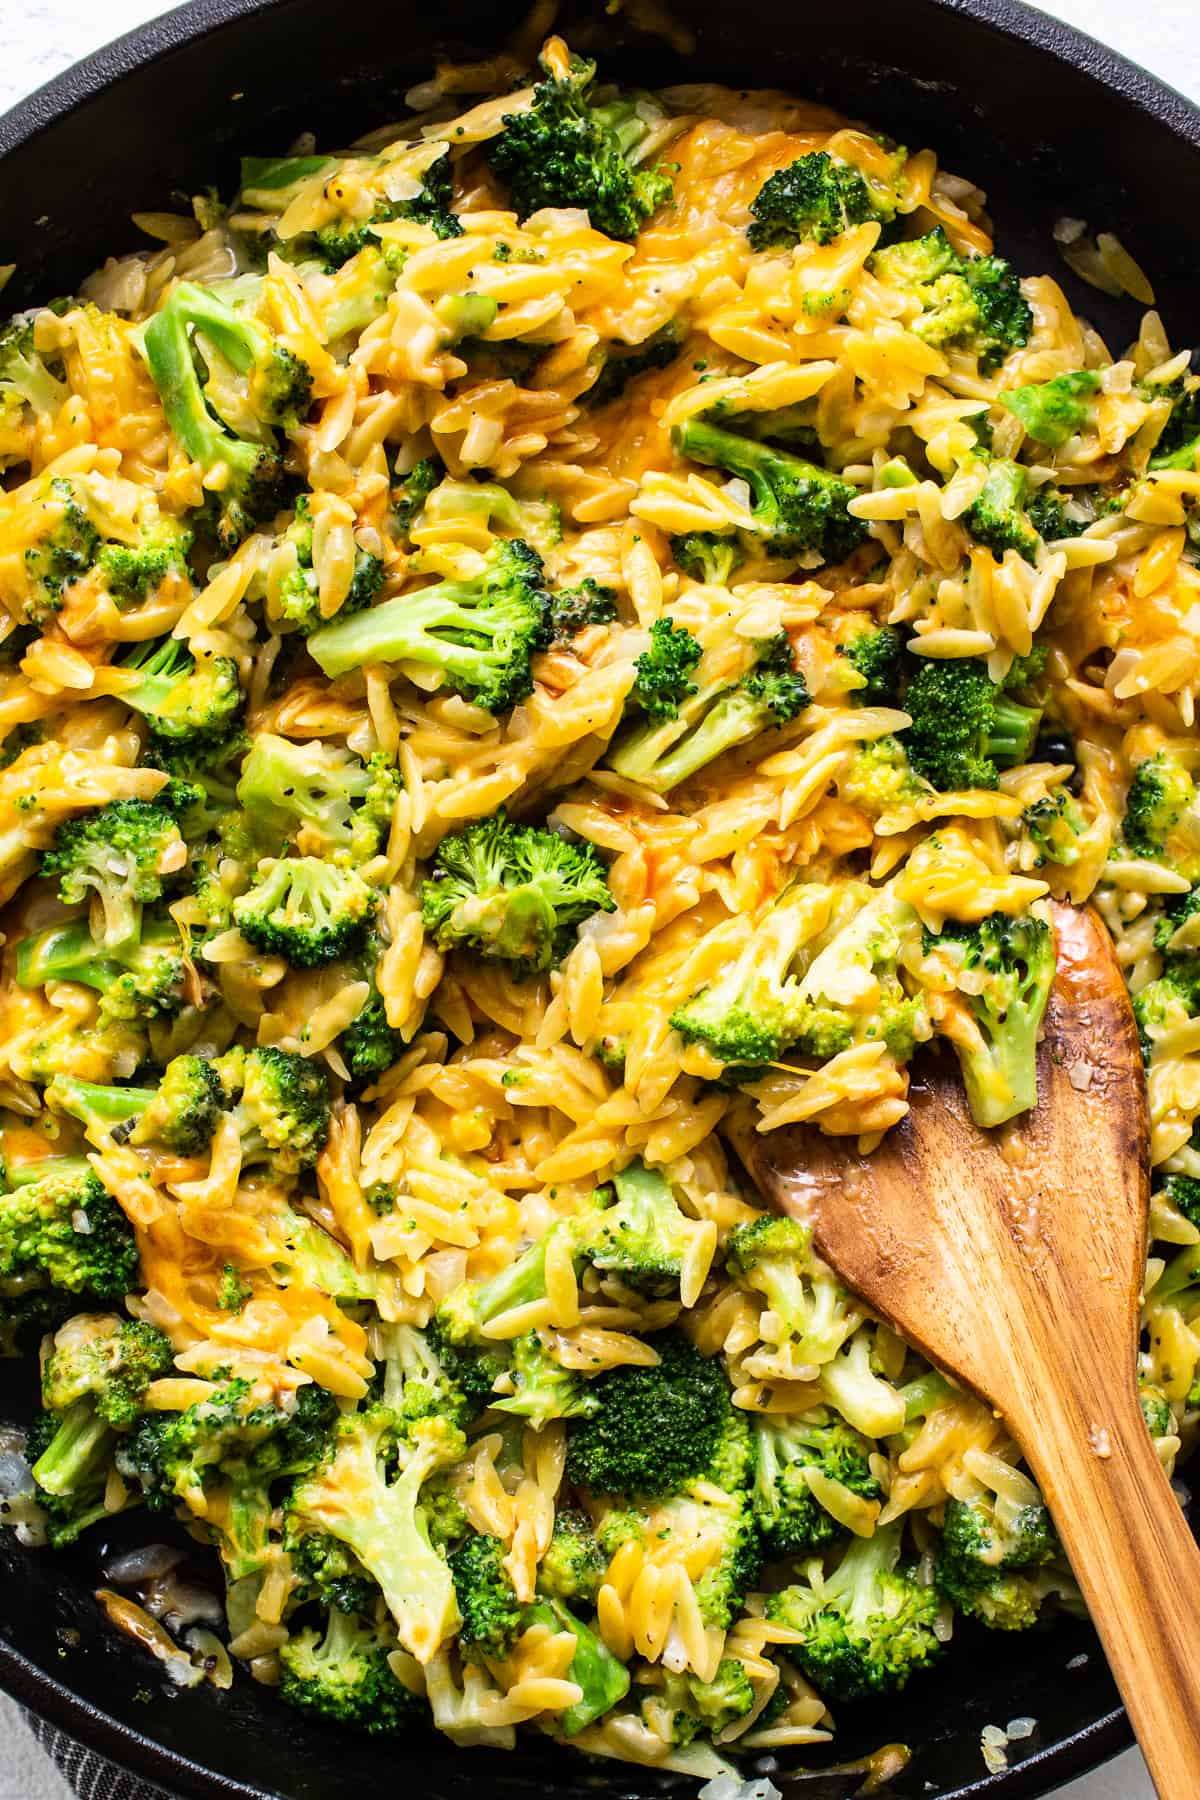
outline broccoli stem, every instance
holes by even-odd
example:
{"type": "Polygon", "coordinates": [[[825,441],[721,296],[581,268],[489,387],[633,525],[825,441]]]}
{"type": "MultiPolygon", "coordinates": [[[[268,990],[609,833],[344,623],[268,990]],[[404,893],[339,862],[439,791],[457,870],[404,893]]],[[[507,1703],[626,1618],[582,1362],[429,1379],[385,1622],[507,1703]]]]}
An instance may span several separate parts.
{"type": "Polygon", "coordinates": [[[32,1471],[35,1481],[51,1496],[59,1498],[88,1489],[103,1478],[108,1462],[108,1454],[115,1435],[111,1428],[99,1415],[91,1398],[85,1396],[64,1410],[56,1435],[34,1465],[32,1471]]]}
{"type": "Polygon", "coordinates": [[[545,1292],[545,1262],[548,1247],[556,1234],[571,1230],[569,1225],[561,1224],[554,1227],[509,1266],[476,1289],[466,1286],[452,1293],[439,1309],[438,1316],[452,1342],[461,1344],[479,1338],[485,1326],[505,1313],[543,1299],[545,1292]]]}
{"type": "MultiPolygon", "coordinates": [[[[188,328],[188,315],[182,308],[169,306],[154,314],[144,328],[145,355],[168,421],[189,457],[206,468],[218,458],[248,478],[254,473],[262,454],[262,448],[223,431],[206,405],[196,368],[188,328]]],[[[225,355],[224,331],[219,338],[206,320],[202,328],[209,333],[225,355]]],[[[193,291],[208,300],[201,288],[193,291]]]]}
{"type": "Polygon", "coordinates": [[[91,1173],[90,1165],[84,1157],[51,1157],[28,1162],[9,1168],[7,1172],[7,1187],[11,1192],[40,1182],[49,1175],[64,1180],[81,1180],[91,1173]]]}
{"type": "Polygon", "coordinates": [[[661,724],[653,723],[635,730],[609,758],[616,772],[659,793],[668,793],[721,755],[751,740],[772,721],[772,711],[767,701],[751,695],[743,687],[731,687],[713,701],[711,689],[683,703],[676,718],[661,724]]]}
{"type": "Polygon", "coordinates": [[[488,651],[440,634],[457,632],[477,637],[486,624],[479,611],[481,598],[478,586],[469,582],[446,581],[389,601],[317,633],[309,641],[309,649],[327,676],[335,678],[365,664],[410,661],[444,670],[453,679],[476,683],[488,651]]]}
{"type": "Polygon", "coordinates": [[[988,734],[986,754],[1000,769],[1014,767],[1029,760],[1035,743],[1042,715],[1042,709],[1023,705],[1005,695],[997,698],[994,705],[994,717],[988,734]]]}
{"type": "Polygon", "coordinates": [[[57,1075],[46,1091],[46,1097],[59,1110],[67,1113],[86,1126],[96,1123],[103,1129],[122,1124],[144,1112],[156,1099],[156,1090],[130,1087],[108,1086],[78,1080],[69,1076],[57,1075]]]}
{"type": "Polygon", "coordinates": [[[883,1438],[898,1432],[905,1425],[907,1408],[899,1392],[876,1375],[870,1365],[870,1346],[866,1333],[860,1329],[837,1355],[821,1367],[819,1379],[822,1390],[828,1400],[857,1431],[870,1438],[883,1438]]]}
{"type": "Polygon", "coordinates": [[[868,526],[847,511],[857,490],[825,468],[758,440],[726,431],[700,415],[694,415],[674,430],[676,449],[691,459],[743,478],[751,488],[755,531],[768,553],[785,557],[816,551],[824,562],[841,561],[866,538],[868,526]]]}

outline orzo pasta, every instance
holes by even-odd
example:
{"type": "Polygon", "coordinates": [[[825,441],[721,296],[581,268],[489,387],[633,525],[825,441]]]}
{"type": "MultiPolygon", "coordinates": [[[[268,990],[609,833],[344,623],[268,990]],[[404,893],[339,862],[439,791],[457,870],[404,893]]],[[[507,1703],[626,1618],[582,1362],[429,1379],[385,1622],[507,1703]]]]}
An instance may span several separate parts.
{"type": "MultiPolygon", "coordinates": [[[[529,1725],[587,1752],[711,1777],[740,1754],[822,1743],[838,1702],[888,1692],[943,1652],[959,1614],[1015,1630],[1077,1597],[1046,1511],[1001,1420],[938,1375],[840,1286],[797,1225],[769,1218],[726,1147],[732,1123],[766,1133],[798,1120],[871,1146],[906,1114],[910,1059],[931,1038],[950,1040],[978,1122],[997,1127],[1035,1103],[1034,1045],[1055,962],[1047,899],[1094,900],[1116,941],[1144,1035],[1157,1174],[1141,1377],[1147,1422],[1168,1469],[1200,1418],[1200,739],[1200,386],[1151,311],[1131,347],[1110,350],[1049,275],[1022,278],[994,251],[982,191],[915,151],[784,96],[708,88],[620,94],[552,37],[517,88],[508,65],[445,72],[415,93],[413,116],[350,151],[247,158],[237,198],[138,218],[156,247],[119,258],[0,336],[0,887],[6,908],[0,1011],[0,1314],[11,1353],[40,1353],[43,1405],[7,1515],[28,1542],[62,1544],[136,1506],[176,1515],[222,1559],[230,1652],[294,1704],[383,1733],[428,1720],[459,1744],[507,1746],[529,1725]]],[[[104,1589],[105,1610],[186,1681],[229,1660],[179,1649],[141,1602],[104,1589]]]]}

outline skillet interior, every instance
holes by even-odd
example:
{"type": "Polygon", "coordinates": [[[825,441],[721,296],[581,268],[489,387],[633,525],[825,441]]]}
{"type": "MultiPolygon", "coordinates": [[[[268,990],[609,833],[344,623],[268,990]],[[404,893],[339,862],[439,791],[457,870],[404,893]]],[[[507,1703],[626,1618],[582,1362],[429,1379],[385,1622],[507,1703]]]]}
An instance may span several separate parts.
{"type": "MultiPolygon", "coordinates": [[[[578,49],[599,38],[608,72],[645,85],[702,77],[820,97],[914,145],[933,144],[943,166],[973,176],[989,189],[1000,248],[1024,271],[1056,268],[1049,227],[1064,212],[1116,231],[1151,274],[1175,341],[1191,341],[1194,244],[1178,227],[1178,200],[1200,184],[1200,111],[1080,35],[1007,0],[847,0],[831,8],[797,8],[781,0],[688,0],[675,9],[695,30],[691,56],[584,1],[570,0],[558,22],[578,49]]],[[[172,194],[217,182],[232,189],[239,152],[271,153],[308,128],[330,147],[403,111],[405,88],[429,74],[436,54],[471,55],[498,46],[519,11],[487,0],[455,0],[452,20],[364,0],[352,12],[331,0],[198,0],[89,59],[0,121],[0,262],[20,260],[5,300],[14,306],[67,290],[107,254],[134,245],[128,211],[170,205],[172,194]]],[[[179,1794],[268,1800],[313,1800],[407,1776],[425,1800],[464,1800],[483,1792],[530,1800],[551,1784],[568,1800],[629,1800],[695,1785],[619,1764],[591,1764],[536,1745],[517,1756],[460,1750],[430,1735],[397,1748],[318,1729],[242,1678],[231,1693],[167,1693],[154,1666],[102,1626],[93,1600],[99,1544],[62,1557],[26,1553],[1,1536],[0,1682],[37,1711],[179,1794]]],[[[963,1631],[941,1670],[889,1704],[841,1711],[836,1754],[857,1757],[889,1739],[908,1742],[914,1760],[888,1791],[901,1800],[965,1800],[966,1795],[1038,1796],[1118,1750],[1129,1736],[1110,1678],[1088,1627],[1067,1621],[1050,1632],[1012,1636],[963,1631]],[[1024,1715],[1040,1721],[1035,1738],[1012,1746],[1013,1768],[986,1778],[978,1746],[981,1727],[1024,1715]]],[[[1104,328],[1117,352],[1134,330],[1135,314],[1067,281],[1074,303],[1104,328]]],[[[0,1417],[22,1417],[32,1400],[28,1368],[0,1364],[0,1417]]],[[[809,1774],[788,1785],[811,1800],[843,1800],[863,1778],[809,1774]]]]}

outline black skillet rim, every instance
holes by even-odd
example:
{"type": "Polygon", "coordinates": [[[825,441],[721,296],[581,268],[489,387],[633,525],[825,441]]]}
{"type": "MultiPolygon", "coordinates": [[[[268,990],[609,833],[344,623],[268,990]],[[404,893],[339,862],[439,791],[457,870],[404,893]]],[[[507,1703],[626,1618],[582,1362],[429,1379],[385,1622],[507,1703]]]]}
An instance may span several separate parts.
{"type": "MultiPolygon", "coordinates": [[[[0,1635],[0,1687],[29,1710],[96,1753],[191,1800],[287,1800],[207,1769],[99,1709],[45,1672],[0,1635]]],[[[73,65],[0,116],[0,159],[53,125],[56,120],[144,64],[246,15],[284,9],[289,0],[189,0],[184,4],[132,30],[73,65]]],[[[1016,0],[933,0],[945,10],[989,26],[1087,74],[1200,150],[1200,108],[1165,82],[1078,29],[1016,0]]],[[[1013,1767],[970,1783],[946,1799],[1036,1800],[1116,1756],[1133,1741],[1125,1711],[1118,1707],[1013,1767]]]]}

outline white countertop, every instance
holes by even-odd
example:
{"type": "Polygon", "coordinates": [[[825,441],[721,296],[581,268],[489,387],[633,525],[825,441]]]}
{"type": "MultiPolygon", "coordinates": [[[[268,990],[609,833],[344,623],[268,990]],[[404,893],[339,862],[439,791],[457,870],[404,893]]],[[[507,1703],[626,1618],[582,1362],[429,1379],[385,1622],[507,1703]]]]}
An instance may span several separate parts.
{"type": "MultiPolygon", "coordinates": [[[[166,9],[149,0],[2,0],[0,7],[0,111],[80,57],[166,9]]],[[[1132,7],[1127,0],[1057,0],[1043,8],[1084,29],[1200,100],[1200,3],[1196,0],[1144,0],[1132,7]]],[[[0,1800],[73,1800],[65,1783],[28,1734],[12,1704],[0,1696],[0,1800]]],[[[1061,1791],[1061,1800],[1153,1800],[1153,1792],[1139,1754],[1133,1752],[1061,1791]]]]}

